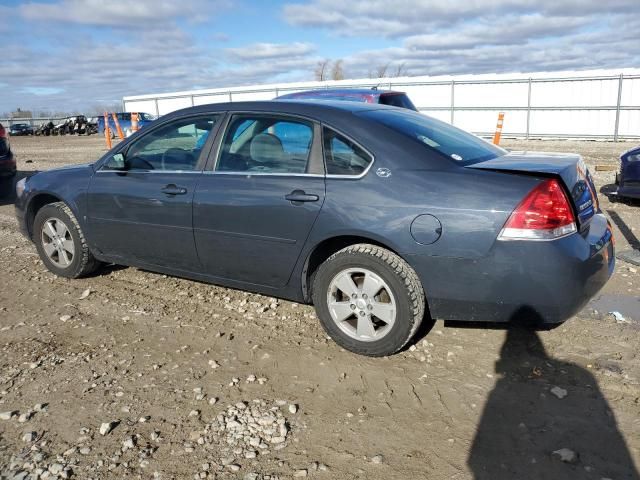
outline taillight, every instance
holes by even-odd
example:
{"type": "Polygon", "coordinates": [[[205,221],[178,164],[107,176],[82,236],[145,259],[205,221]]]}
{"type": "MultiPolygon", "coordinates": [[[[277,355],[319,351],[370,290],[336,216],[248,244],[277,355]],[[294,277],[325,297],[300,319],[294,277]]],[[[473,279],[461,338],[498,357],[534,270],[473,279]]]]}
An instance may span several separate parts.
{"type": "Polygon", "coordinates": [[[1,125],[0,126],[0,138],[7,138],[7,133],[5,128],[1,125]]]}
{"type": "Polygon", "coordinates": [[[549,179],[544,181],[531,190],[509,217],[498,238],[500,240],[552,240],[576,232],[577,228],[573,211],[568,198],[557,179],[549,179]]]}

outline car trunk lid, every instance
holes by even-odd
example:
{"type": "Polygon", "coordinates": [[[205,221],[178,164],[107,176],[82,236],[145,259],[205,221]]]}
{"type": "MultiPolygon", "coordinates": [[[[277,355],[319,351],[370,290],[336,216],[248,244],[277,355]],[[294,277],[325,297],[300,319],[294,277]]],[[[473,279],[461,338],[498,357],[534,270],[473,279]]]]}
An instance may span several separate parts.
{"type": "Polygon", "coordinates": [[[547,177],[552,176],[561,178],[566,188],[576,212],[579,225],[582,226],[588,223],[598,210],[598,202],[594,183],[586,165],[580,155],[559,153],[522,152],[514,152],[489,160],[467,165],[466,168],[482,169],[507,172],[517,174],[538,175],[547,177]]]}

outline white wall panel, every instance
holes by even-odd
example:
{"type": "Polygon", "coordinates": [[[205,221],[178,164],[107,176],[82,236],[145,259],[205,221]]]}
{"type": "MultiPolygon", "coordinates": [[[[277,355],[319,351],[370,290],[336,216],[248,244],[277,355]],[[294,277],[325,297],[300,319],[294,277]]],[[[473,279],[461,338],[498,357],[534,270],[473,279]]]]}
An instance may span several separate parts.
{"type": "MultiPolygon", "coordinates": [[[[383,79],[379,88],[383,90],[389,88],[406,92],[418,108],[425,113],[447,122],[451,120],[451,82],[455,81],[454,96],[454,124],[472,132],[494,132],[498,110],[505,111],[504,134],[525,135],[527,130],[528,79],[532,77],[531,92],[530,135],[583,136],[613,137],[615,129],[620,74],[624,75],[621,97],[622,108],[619,117],[619,135],[640,137],[640,69],[622,69],[544,73],[500,74],[427,77],[406,77],[398,79],[383,79]]],[[[155,114],[156,99],[160,115],[192,105],[192,96],[194,105],[229,101],[229,91],[234,101],[270,100],[277,95],[321,88],[370,88],[378,80],[361,79],[340,81],[287,83],[179,92],[167,94],[134,96],[123,98],[126,111],[144,111],[155,114]]]]}
{"type": "Polygon", "coordinates": [[[416,107],[420,108],[441,107],[445,107],[449,108],[451,105],[451,85],[399,85],[393,84],[392,89],[406,92],[416,107]]]}
{"type": "Polygon", "coordinates": [[[148,113],[156,116],[156,111],[155,100],[140,100],[138,101],[125,102],[125,111],[130,112],[139,112],[148,113]]]}
{"type": "Polygon", "coordinates": [[[223,103],[229,101],[229,96],[226,92],[221,94],[211,95],[196,95],[193,97],[194,105],[200,105],[216,103],[223,103]]]}
{"type": "Polygon", "coordinates": [[[192,106],[191,99],[191,95],[183,97],[177,98],[158,98],[158,111],[159,115],[164,115],[173,111],[192,106]]]}
{"type": "Polygon", "coordinates": [[[531,111],[530,133],[532,136],[539,135],[569,135],[578,136],[613,135],[615,123],[615,111],[569,111],[552,110],[548,111],[531,111]]]}
{"type": "Polygon", "coordinates": [[[502,132],[503,135],[510,134],[524,134],[526,131],[526,111],[494,110],[471,111],[457,110],[454,115],[454,125],[465,130],[483,133],[494,133],[497,125],[498,115],[501,111],[505,113],[502,132]]]}
{"type": "Polygon", "coordinates": [[[526,107],[528,95],[528,82],[526,83],[507,83],[485,84],[456,84],[454,96],[456,106],[463,107],[526,107]]]}

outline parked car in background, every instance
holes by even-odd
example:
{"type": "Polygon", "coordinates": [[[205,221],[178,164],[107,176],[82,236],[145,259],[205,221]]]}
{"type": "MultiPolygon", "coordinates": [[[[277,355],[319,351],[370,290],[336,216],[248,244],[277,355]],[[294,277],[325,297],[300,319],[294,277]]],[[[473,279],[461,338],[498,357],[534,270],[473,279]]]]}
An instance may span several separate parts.
{"type": "Polygon", "coordinates": [[[617,195],[621,197],[633,198],[640,199],[640,145],[624,153],[620,158],[621,162],[620,166],[620,170],[616,175],[617,195]]]}
{"type": "Polygon", "coordinates": [[[0,179],[8,177],[13,177],[16,173],[17,168],[15,159],[11,150],[7,131],[4,126],[0,123],[0,179]]]}
{"type": "Polygon", "coordinates": [[[297,92],[278,96],[275,100],[288,100],[292,99],[301,100],[305,99],[320,100],[339,100],[380,104],[398,107],[416,111],[417,109],[410,100],[406,93],[397,91],[372,89],[322,89],[297,92]]]}
{"type": "Polygon", "coordinates": [[[268,101],[203,105],[170,113],[119,144],[94,163],[41,172],[17,183],[16,217],[23,233],[34,242],[45,266],[62,277],[75,278],[91,274],[102,262],[121,264],[314,304],[321,324],[339,345],[356,353],[374,356],[390,355],[407,345],[426,316],[446,320],[561,323],[579,311],[605,284],[614,270],[615,257],[611,227],[600,209],[590,173],[579,155],[506,151],[446,123],[406,109],[352,102],[268,101]]]}
{"type": "MultiPolygon", "coordinates": [[[[131,125],[131,112],[118,112],[116,114],[119,123],[124,135],[128,138],[133,132],[131,125]]],[[[138,127],[140,129],[154,121],[156,117],[150,114],[142,112],[138,112],[138,127]]],[[[104,116],[97,116],[97,127],[99,133],[104,134],[104,116]]],[[[109,115],[109,126],[111,130],[111,135],[113,139],[117,134],[112,117],[109,115]]]]}
{"type": "Polygon", "coordinates": [[[30,124],[24,123],[15,123],[10,126],[10,135],[15,136],[30,135],[34,135],[34,130],[30,124]]]}

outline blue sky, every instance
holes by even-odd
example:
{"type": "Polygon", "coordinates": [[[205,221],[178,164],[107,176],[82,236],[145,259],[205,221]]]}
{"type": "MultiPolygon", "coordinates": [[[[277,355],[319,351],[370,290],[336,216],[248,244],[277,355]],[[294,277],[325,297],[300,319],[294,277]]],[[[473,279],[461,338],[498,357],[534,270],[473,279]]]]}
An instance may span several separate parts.
{"type": "Polygon", "coordinates": [[[18,107],[41,111],[84,111],[119,102],[122,96],[157,92],[313,79],[318,61],[342,59],[346,78],[374,76],[379,67],[389,64],[389,74],[400,68],[408,75],[521,72],[640,67],[640,0],[465,0],[286,0],[278,1],[218,0],[44,0],[12,1],[0,0],[0,34],[4,40],[0,80],[0,114],[18,107]]]}

